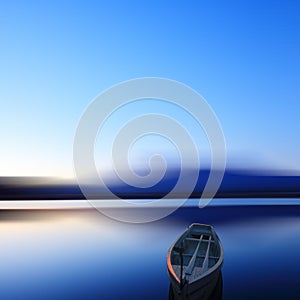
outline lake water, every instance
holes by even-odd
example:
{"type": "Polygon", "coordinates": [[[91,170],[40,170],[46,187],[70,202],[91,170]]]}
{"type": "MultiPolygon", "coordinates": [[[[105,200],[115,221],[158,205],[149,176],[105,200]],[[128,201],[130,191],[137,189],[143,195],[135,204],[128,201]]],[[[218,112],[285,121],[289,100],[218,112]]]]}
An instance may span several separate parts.
{"type": "MultiPolygon", "coordinates": [[[[194,222],[205,223],[213,225],[220,238],[223,245],[225,256],[223,268],[223,299],[231,300],[236,299],[300,299],[300,205],[239,205],[235,200],[225,206],[219,204],[200,209],[194,206],[181,208],[163,220],[151,223],[138,225],[121,223],[108,218],[91,209],[0,210],[0,299],[168,299],[169,283],[166,270],[166,256],[169,247],[188,225],[194,222]]],[[[274,203],[280,203],[280,200],[273,199],[274,203]]],[[[245,200],[240,198],[239,204],[245,200]]]]}

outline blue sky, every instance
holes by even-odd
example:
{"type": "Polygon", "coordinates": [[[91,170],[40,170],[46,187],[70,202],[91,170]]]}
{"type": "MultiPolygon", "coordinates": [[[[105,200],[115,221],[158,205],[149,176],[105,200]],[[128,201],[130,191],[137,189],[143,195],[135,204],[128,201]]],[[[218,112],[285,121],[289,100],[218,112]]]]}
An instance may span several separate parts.
{"type": "Polygon", "coordinates": [[[185,83],[200,93],[215,111],[221,123],[227,143],[229,165],[247,167],[259,166],[263,168],[300,169],[300,127],[299,123],[300,101],[299,21],[300,1],[127,1],[47,1],[0,1],[0,127],[0,175],[43,175],[68,176],[72,174],[72,148],[74,135],[78,121],[84,110],[94,97],[102,91],[122,81],[138,77],[153,76],[170,78],[185,83]]]}

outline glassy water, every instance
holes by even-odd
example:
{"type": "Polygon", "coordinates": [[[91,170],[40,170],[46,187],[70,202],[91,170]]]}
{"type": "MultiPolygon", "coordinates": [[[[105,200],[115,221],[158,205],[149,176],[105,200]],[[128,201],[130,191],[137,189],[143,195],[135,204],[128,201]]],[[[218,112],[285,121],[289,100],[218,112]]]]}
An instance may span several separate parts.
{"type": "Polygon", "coordinates": [[[169,282],[166,270],[166,257],[168,249],[173,242],[189,224],[194,222],[205,223],[213,225],[220,238],[223,245],[225,256],[223,268],[223,299],[300,299],[300,205],[269,205],[241,206],[231,205],[229,206],[211,206],[201,209],[194,207],[185,207],[178,210],[167,218],[153,223],[136,225],[121,223],[110,219],[91,209],[61,210],[0,210],[0,299],[168,299],[169,291],[169,282]]]}

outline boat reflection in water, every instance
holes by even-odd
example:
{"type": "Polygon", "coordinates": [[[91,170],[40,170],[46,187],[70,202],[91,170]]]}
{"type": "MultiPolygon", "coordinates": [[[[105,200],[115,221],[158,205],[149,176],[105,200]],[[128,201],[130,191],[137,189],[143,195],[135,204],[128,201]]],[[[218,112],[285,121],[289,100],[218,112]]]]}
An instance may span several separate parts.
{"type": "MultiPolygon", "coordinates": [[[[212,294],[208,297],[210,298],[203,298],[199,289],[198,294],[196,293],[193,299],[201,300],[205,299],[212,300],[222,300],[223,290],[223,280],[222,273],[221,271],[216,285],[212,292],[212,294]]],[[[179,298],[175,298],[173,289],[171,284],[170,283],[169,290],[169,300],[174,300],[179,298]]],[[[188,297],[187,299],[189,299],[188,297]]]]}
{"type": "Polygon", "coordinates": [[[185,299],[194,300],[204,300],[221,299],[222,295],[222,275],[221,270],[224,257],[223,249],[219,239],[213,228],[209,225],[199,224],[191,224],[186,230],[175,242],[169,249],[167,259],[167,266],[168,274],[171,284],[170,283],[169,299],[181,300],[185,299]]]}

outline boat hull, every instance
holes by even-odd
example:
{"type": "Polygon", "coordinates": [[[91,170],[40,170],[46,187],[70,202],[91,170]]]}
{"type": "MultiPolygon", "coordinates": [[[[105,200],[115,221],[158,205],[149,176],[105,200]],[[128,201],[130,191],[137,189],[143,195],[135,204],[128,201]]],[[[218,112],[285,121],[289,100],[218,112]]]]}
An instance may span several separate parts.
{"type": "MultiPolygon", "coordinates": [[[[191,300],[204,300],[209,299],[215,290],[219,286],[220,279],[222,275],[221,270],[224,256],[222,247],[219,239],[213,228],[211,226],[202,224],[192,224],[174,243],[169,250],[167,258],[167,270],[171,285],[171,290],[172,298],[176,300],[188,299],[191,300]],[[182,284],[180,283],[181,279],[178,270],[178,259],[176,265],[177,268],[175,272],[174,262],[175,260],[172,261],[172,255],[179,255],[178,252],[174,252],[177,247],[178,251],[178,245],[183,243],[186,240],[191,240],[190,235],[196,233],[206,235],[210,235],[212,240],[215,245],[214,249],[215,253],[218,253],[218,258],[213,257],[217,261],[200,274],[193,277],[187,276],[191,274],[191,273],[187,271],[187,266],[183,267],[183,275],[182,284]]],[[[198,257],[200,247],[198,247],[193,256],[198,257]]],[[[183,255],[189,250],[181,248],[183,255]]],[[[198,243],[208,242],[206,240],[202,240],[202,236],[198,243]]],[[[209,257],[210,250],[208,246],[207,255],[209,257]]],[[[196,240],[193,237],[192,240],[196,240]]],[[[203,268],[204,263],[202,263],[203,268]]]]}

